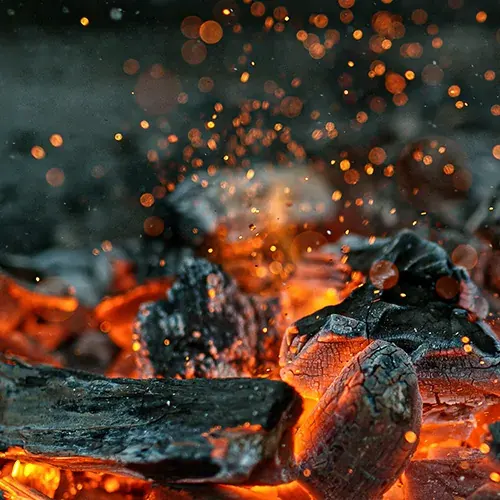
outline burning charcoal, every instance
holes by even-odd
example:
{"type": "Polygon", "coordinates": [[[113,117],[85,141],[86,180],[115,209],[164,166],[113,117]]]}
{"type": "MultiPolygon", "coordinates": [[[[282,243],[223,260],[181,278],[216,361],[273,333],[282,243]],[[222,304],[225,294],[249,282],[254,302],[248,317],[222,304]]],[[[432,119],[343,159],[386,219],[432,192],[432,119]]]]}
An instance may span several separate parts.
{"type": "Polygon", "coordinates": [[[336,377],[344,364],[352,355],[374,340],[380,339],[393,342],[410,355],[418,373],[423,400],[429,403],[470,404],[488,397],[500,395],[500,389],[495,381],[500,377],[500,343],[490,328],[482,319],[486,315],[484,300],[464,269],[453,265],[444,250],[436,244],[421,239],[411,232],[405,231],[390,239],[355,247],[356,240],[350,242],[349,263],[369,275],[368,283],[356,290],[341,304],[324,308],[298,321],[288,329],[283,341],[280,359],[282,378],[296,387],[302,394],[314,396],[324,391],[336,377]],[[317,362],[318,357],[323,360],[322,364],[317,362]]]}
{"type": "Polygon", "coordinates": [[[467,500],[498,500],[500,497],[500,484],[497,482],[488,482],[479,488],[473,493],[467,497],[467,500]]]}
{"type": "Polygon", "coordinates": [[[98,375],[46,367],[33,367],[7,359],[0,367],[0,387],[2,406],[1,422],[1,458],[23,460],[76,470],[117,473],[155,480],[161,483],[188,482],[211,482],[242,483],[248,480],[256,468],[275,456],[283,433],[295,421],[301,403],[293,389],[281,382],[264,379],[184,380],[155,380],[107,379],[98,375]]]}
{"type": "Polygon", "coordinates": [[[296,477],[286,478],[296,480],[318,498],[334,500],[360,498],[379,498],[399,477],[417,447],[422,407],[416,375],[409,357],[400,349],[393,345],[380,341],[376,341],[347,364],[335,382],[322,394],[318,403],[295,436],[296,477]]]}
{"type": "Polygon", "coordinates": [[[101,330],[107,333],[116,345],[126,350],[132,350],[132,339],[133,335],[132,326],[134,319],[141,304],[153,300],[157,300],[163,297],[166,291],[171,286],[171,279],[162,278],[164,279],[152,280],[142,285],[138,286],[123,294],[104,299],[94,310],[96,319],[100,324],[101,330]]]}
{"type": "Polygon", "coordinates": [[[32,488],[26,486],[21,483],[10,477],[6,477],[4,478],[0,478],[0,499],[4,498],[8,499],[15,498],[13,499],[34,500],[50,500],[51,497],[45,495],[32,488]]]}
{"type": "Polygon", "coordinates": [[[177,280],[168,292],[167,300],[141,305],[135,329],[140,347],[137,351],[141,373],[168,377],[179,376],[183,378],[198,377],[225,377],[250,375],[263,363],[276,359],[279,335],[275,325],[278,314],[278,303],[273,299],[266,300],[245,295],[238,288],[234,280],[222,271],[220,267],[203,259],[190,259],[180,268],[177,280]]]}
{"type": "Polygon", "coordinates": [[[351,267],[342,260],[338,253],[328,252],[327,245],[319,250],[307,253],[297,262],[295,271],[292,277],[286,282],[286,286],[282,296],[288,320],[293,321],[322,307],[338,303],[344,299],[357,287],[362,283],[363,278],[361,273],[352,271],[351,267]]]}
{"type": "Polygon", "coordinates": [[[477,423],[474,413],[477,412],[477,407],[463,404],[450,405],[440,404],[424,406],[425,422],[421,429],[420,442],[421,445],[419,451],[427,453],[429,447],[438,443],[447,443],[454,442],[454,446],[459,446],[469,438],[477,423]]]}
{"type": "Polygon", "coordinates": [[[4,255],[0,256],[0,267],[13,276],[17,277],[26,282],[34,283],[37,278],[43,282],[47,278],[57,278],[60,282],[72,287],[75,291],[76,295],[83,304],[90,306],[95,305],[109,290],[112,278],[112,268],[111,261],[108,255],[101,253],[97,256],[92,253],[92,248],[82,250],[70,250],[66,249],[48,250],[34,256],[4,255]]]}
{"type": "Polygon", "coordinates": [[[13,331],[6,335],[0,336],[0,353],[19,357],[28,361],[35,363],[42,363],[57,366],[61,366],[62,360],[59,356],[50,353],[34,339],[33,339],[21,332],[13,331]]]}
{"type": "Polygon", "coordinates": [[[416,460],[411,462],[405,472],[404,479],[405,492],[407,500],[427,500],[431,499],[452,500],[459,498],[484,498],[477,495],[478,490],[491,481],[490,476],[493,470],[491,464],[480,454],[468,454],[466,450],[459,450],[459,454],[453,457],[434,460],[416,460]]]}

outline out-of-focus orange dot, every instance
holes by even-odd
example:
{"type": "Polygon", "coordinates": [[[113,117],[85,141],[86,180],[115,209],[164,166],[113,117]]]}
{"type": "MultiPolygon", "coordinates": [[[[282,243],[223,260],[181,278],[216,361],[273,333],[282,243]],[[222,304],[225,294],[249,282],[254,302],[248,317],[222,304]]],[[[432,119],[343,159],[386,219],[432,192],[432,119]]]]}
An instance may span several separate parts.
{"type": "Polygon", "coordinates": [[[287,96],[281,101],[280,108],[281,113],[287,117],[291,118],[299,116],[302,111],[303,105],[302,101],[297,97],[291,96],[287,96]]]}
{"type": "Polygon", "coordinates": [[[202,63],[206,59],[207,53],[207,49],[204,43],[199,40],[187,40],[183,45],[181,49],[181,54],[184,60],[189,64],[196,65],[202,63]]]}
{"type": "Polygon", "coordinates": [[[52,168],[47,171],[46,176],[46,180],[49,185],[53,187],[60,187],[64,182],[65,178],[64,173],[61,169],[57,168],[52,168]]]}
{"type": "Polygon", "coordinates": [[[121,141],[123,139],[123,135],[120,133],[116,133],[114,137],[115,140],[117,141],[121,141]]]}
{"type": "Polygon", "coordinates": [[[340,168],[342,171],[346,171],[350,169],[351,165],[350,161],[346,159],[343,159],[340,163],[340,168]]]}
{"type": "Polygon", "coordinates": [[[381,97],[377,96],[375,96],[370,99],[369,105],[371,110],[379,114],[383,113],[384,112],[386,108],[386,104],[385,100],[381,97]]]}
{"type": "Polygon", "coordinates": [[[256,17],[260,17],[264,15],[266,10],[265,6],[262,2],[258,1],[252,4],[250,10],[252,15],[256,17]]]}
{"type": "Polygon", "coordinates": [[[371,149],[369,153],[368,158],[370,162],[376,165],[380,165],[385,161],[387,157],[386,153],[384,149],[380,147],[375,147],[371,149]]]}
{"type": "Polygon", "coordinates": [[[34,158],[38,160],[43,159],[46,155],[45,150],[40,146],[33,146],[31,149],[31,153],[34,158]]]}
{"type": "Polygon", "coordinates": [[[425,24],[427,21],[428,16],[426,11],[423,9],[417,9],[412,12],[411,16],[411,20],[416,24],[425,24]]]}
{"type": "Polygon", "coordinates": [[[358,112],[356,116],[356,120],[360,123],[366,123],[368,119],[368,116],[366,112],[358,112]]]}
{"type": "Polygon", "coordinates": [[[202,24],[202,20],[197,16],[188,16],[182,21],[181,26],[181,31],[184,36],[188,38],[195,39],[199,36],[200,27],[202,24]]]}
{"type": "Polygon", "coordinates": [[[409,70],[405,72],[405,77],[406,79],[411,81],[412,80],[415,78],[415,73],[413,71],[409,70]]]}
{"type": "Polygon", "coordinates": [[[384,176],[388,177],[392,177],[394,174],[394,166],[390,165],[388,165],[388,166],[384,168],[384,176]]]}
{"type": "Polygon", "coordinates": [[[408,102],[408,98],[407,94],[403,92],[404,93],[396,94],[393,97],[393,103],[397,106],[403,106],[408,102]]]}
{"type": "Polygon", "coordinates": [[[211,20],[203,23],[200,28],[200,37],[205,43],[210,44],[216,44],[221,40],[223,35],[223,31],[221,25],[215,21],[211,20]]]}
{"type": "Polygon", "coordinates": [[[386,39],[384,40],[383,40],[381,45],[384,50],[388,50],[392,47],[392,43],[391,40],[387,39],[386,39]]]}
{"type": "Polygon", "coordinates": [[[81,25],[85,27],[89,25],[90,22],[88,18],[86,17],[82,17],[80,20],[81,25]]]}
{"type": "Polygon", "coordinates": [[[489,81],[493,81],[494,80],[496,75],[495,71],[491,70],[487,70],[484,74],[484,76],[485,80],[489,81]]]}
{"type": "Polygon", "coordinates": [[[141,205],[148,208],[152,206],[153,205],[155,200],[153,195],[150,193],[145,193],[141,195],[140,200],[141,205]]]}
{"type": "Polygon", "coordinates": [[[353,7],[355,3],[355,0],[338,0],[338,3],[340,7],[345,9],[349,9],[353,7]]]}
{"type": "Polygon", "coordinates": [[[360,178],[360,176],[359,172],[355,169],[350,169],[344,173],[344,180],[347,184],[352,185],[356,185],[360,178]]]}
{"type": "Polygon", "coordinates": [[[436,291],[438,295],[442,298],[446,300],[452,299],[457,296],[460,290],[460,285],[458,281],[453,278],[449,276],[443,276],[437,280],[436,285],[436,291]]]}
{"type": "Polygon", "coordinates": [[[307,38],[307,32],[304,30],[299,30],[296,35],[297,40],[304,42],[307,38]]]}
{"type": "Polygon", "coordinates": [[[340,19],[342,23],[347,24],[351,23],[353,21],[354,17],[354,15],[352,11],[348,9],[347,10],[343,10],[340,14],[340,19]]]}
{"type": "Polygon", "coordinates": [[[123,71],[128,75],[132,75],[136,74],[139,70],[140,69],[140,65],[138,61],[134,59],[128,59],[124,62],[123,67],[123,71]]]}
{"type": "Polygon", "coordinates": [[[500,144],[496,144],[492,149],[492,153],[495,159],[500,160],[500,144]]]}
{"type": "Polygon", "coordinates": [[[476,14],[476,21],[479,23],[483,23],[486,21],[487,17],[487,16],[486,12],[482,11],[481,11],[476,14]]]}
{"type": "Polygon", "coordinates": [[[427,28],[427,33],[430,35],[437,35],[439,31],[439,27],[438,26],[434,24],[430,24],[427,28]]]}
{"type": "Polygon", "coordinates": [[[430,86],[436,86],[440,84],[444,76],[443,70],[439,66],[432,64],[428,64],[423,68],[422,73],[422,79],[424,83],[430,86]]]}
{"type": "Polygon", "coordinates": [[[149,236],[156,237],[163,233],[164,229],[164,223],[162,219],[156,216],[152,216],[147,218],[144,222],[144,232],[149,236]]]}
{"type": "Polygon", "coordinates": [[[209,92],[213,89],[214,85],[214,81],[209,77],[201,77],[198,83],[198,87],[201,92],[209,92]]]}
{"type": "Polygon", "coordinates": [[[55,147],[61,147],[63,144],[63,139],[61,135],[59,134],[52,134],[49,140],[52,146],[55,147]]]}
{"type": "Polygon", "coordinates": [[[273,15],[276,20],[281,21],[286,20],[284,19],[288,16],[288,12],[286,8],[287,7],[279,6],[273,10],[273,15]]]}
{"type": "Polygon", "coordinates": [[[411,18],[414,23],[418,25],[421,25],[426,23],[428,18],[428,15],[426,11],[422,9],[417,9],[412,12],[411,18]]]}
{"type": "Polygon", "coordinates": [[[361,40],[363,36],[363,31],[358,29],[353,32],[353,38],[356,40],[361,40]]]}
{"type": "Polygon", "coordinates": [[[455,169],[454,165],[449,163],[443,166],[443,173],[446,175],[451,175],[454,173],[455,169]]]}
{"type": "Polygon", "coordinates": [[[393,21],[393,15],[386,11],[379,11],[373,15],[371,21],[373,29],[380,35],[384,36],[388,35],[392,25],[393,21]]]}
{"type": "Polygon", "coordinates": [[[148,129],[150,126],[149,122],[145,120],[142,120],[140,123],[141,128],[146,129],[148,129]]]}
{"type": "Polygon", "coordinates": [[[393,288],[398,283],[399,277],[399,271],[395,264],[386,260],[378,260],[373,263],[370,269],[369,274],[370,281],[377,289],[386,290],[393,288]]]}
{"type": "Polygon", "coordinates": [[[320,14],[314,17],[314,23],[316,27],[321,29],[325,28],[328,24],[328,18],[327,16],[323,14],[320,14]]]}
{"type": "Polygon", "coordinates": [[[443,40],[439,37],[437,37],[432,40],[432,47],[436,49],[437,49],[441,48],[443,44],[443,40]]]}
{"type": "Polygon", "coordinates": [[[390,72],[386,74],[385,80],[385,84],[386,88],[390,93],[395,94],[399,94],[403,92],[406,87],[406,82],[405,78],[401,75],[396,73],[390,72]]]}
{"type": "Polygon", "coordinates": [[[461,244],[456,247],[453,251],[451,257],[454,264],[458,266],[461,266],[469,270],[473,269],[477,265],[478,261],[478,254],[475,248],[470,245],[465,244],[461,244]]]}
{"type": "Polygon", "coordinates": [[[491,114],[494,116],[500,116],[500,105],[496,104],[491,107],[491,114]]]}
{"type": "Polygon", "coordinates": [[[463,109],[464,105],[464,102],[461,100],[460,100],[455,103],[455,107],[458,109],[463,109]]]}
{"type": "Polygon", "coordinates": [[[310,56],[314,59],[321,59],[325,54],[326,50],[324,46],[320,43],[313,43],[309,49],[310,56]]]}

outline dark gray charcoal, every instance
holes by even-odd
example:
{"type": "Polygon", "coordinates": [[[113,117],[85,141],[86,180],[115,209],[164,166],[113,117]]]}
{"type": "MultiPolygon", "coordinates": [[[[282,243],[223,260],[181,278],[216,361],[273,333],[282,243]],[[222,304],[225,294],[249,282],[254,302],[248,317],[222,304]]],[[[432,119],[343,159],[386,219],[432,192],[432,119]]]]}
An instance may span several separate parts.
{"type": "Polygon", "coordinates": [[[432,499],[453,500],[457,498],[462,498],[478,500],[485,500],[490,497],[483,496],[479,494],[483,487],[491,482],[489,475],[495,469],[479,454],[472,454],[468,449],[459,449],[460,455],[453,456],[446,458],[431,460],[416,460],[411,462],[405,473],[404,485],[405,497],[409,500],[427,500],[432,499]]]}
{"type": "Polygon", "coordinates": [[[500,391],[494,381],[500,377],[500,343],[486,322],[482,320],[486,314],[485,302],[465,270],[453,265],[443,248],[407,230],[388,240],[378,240],[372,245],[353,240],[347,242],[350,248],[349,263],[369,276],[366,284],[356,290],[341,304],[324,308],[298,321],[288,329],[282,347],[282,378],[298,388],[303,383],[313,393],[322,390],[329,385],[349,357],[373,340],[380,339],[393,342],[410,354],[418,373],[423,398],[425,402],[471,403],[476,400],[500,395],[500,391]],[[318,355],[323,357],[325,366],[329,367],[325,376],[315,378],[310,368],[318,355]],[[309,381],[316,380],[321,386],[315,385],[309,381]]]}
{"type": "Polygon", "coordinates": [[[26,460],[25,452],[30,453],[29,462],[38,461],[69,469],[103,471],[133,475],[164,483],[177,482],[210,482],[241,483],[249,480],[254,470],[275,455],[283,433],[293,423],[300,406],[299,398],[292,388],[281,382],[264,379],[184,380],[157,380],[109,379],[96,375],[41,366],[35,368],[9,359],[0,365],[1,416],[0,421],[0,448],[6,458],[26,460]]]}
{"type": "Polygon", "coordinates": [[[280,338],[277,326],[279,318],[279,306],[276,300],[267,300],[246,295],[239,290],[235,281],[218,266],[204,259],[187,259],[179,271],[177,280],[169,291],[166,300],[144,304],[140,309],[135,327],[135,332],[142,347],[137,354],[142,373],[151,375],[191,377],[225,377],[250,375],[262,365],[277,359],[280,338]]]}
{"type": "Polygon", "coordinates": [[[488,443],[490,447],[490,456],[496,461],[500,462],[500,421],[497,421],[489,426],[490,435],[490,439],[488,443]]]}

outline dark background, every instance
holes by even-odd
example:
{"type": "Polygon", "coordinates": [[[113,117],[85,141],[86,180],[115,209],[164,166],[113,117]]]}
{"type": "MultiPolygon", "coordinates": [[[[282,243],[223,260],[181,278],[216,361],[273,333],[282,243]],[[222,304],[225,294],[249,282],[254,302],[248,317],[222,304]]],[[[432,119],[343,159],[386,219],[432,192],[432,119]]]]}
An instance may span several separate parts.
{"type": "MultiPolygon", "coordinates": [[[[265,129],[278,121],[291,127],[293,138],[306,149],[306,162],[320,167],[333,190],[344,184],[337,164],[346,153],[362,173],[371,147],[380,146],[387,152],[387,159],[371,178],[364,178],[342,199],[373,196],[385,210],[401,187],[399,174],[390,179],[383,175],[384,164],[405,169],[405,148],[422,137],[439,136],[446,142],[458,167],[468,170],[474,178],[470,188],[460,196],[468,214],[493,195],[498,183],[500,162],[492,157],[492,147],[499,143],[500,117],[491,115],[491,106],[500,103],[499,89],[500,67],[500,2],[489,0],[464,0],[458,9],[446,0],[395,0],[391,3],[356,0],[353,23],[344,24],[338,19],[343,9],[334,1],[265,0],[266,16],[257,18],[250,14],[250,6],[240,0],[216,2],[211,0],[63,1],[0,1],[0,162],[0,248],[8,253],[28,253],[55,246],[72,247],[141,235],[144,221],[153,211],[140,205],[140,195],[177,178],[180,170],[192,168],[183,156],[190,128],[203,129],[217,101],[225,105],[214,131],[221,135],[221,149],[196,151],[205,172],[208,165],[224,166],[223,156],[236,132],[231,123],[246,98],[280,102],[264,92],[264,83],[272,79],[289,95],[298,95],[304,104],[301,116],[291,119],[260,113],[265,129]],[[186,39],[179,28],[184,17],[195,14],[205,20],[217,18],[225,5],[236,8],[242,32],[235,35],[227,25],[220,43],[208,46],[207,58],[199,65],[189,65],[180,54],[186,39]],[[188,103],[168,106],[168,112],[161,114],[152,109],[144,110],[133,94],[139,77],[160,63],[175,86],[188,95],[188,103]],[[329,18],[328,28],[340,31],[340,42],[323,59],[314,60],[295,37],[297,29],[322,33],[307,21],[312,13],[326,13],[329,18]],[[382,55],[369,50],[372,15],[383,10],[400,15],[407,32],[382,55]],[[395,107],[381,77],[369,78],[367,74],[374,59],[382,60],[390,72],[414,71],[416,76],[404,89],[409,99],[405,106],[395,107]],[[262,31],[264,20],[278,6],[286,6],[290,19],[283,33],[262,31]],[[434,86],[422,82],[422,70],[431,63],[445,67],[441,84],[434,86]],[[312,140],[312,131],[333,120],[340,135],[332,140],[312,140]],[[160,153],[160,162],[149,162],[146,154],[171,133],[180,139],[160,153]],[[420,59],[401,58],[399,46],[409,42],[419,42],[424,50],[420,59]],[[458,111],[446,90],[453,84],[461,86],[460,98],[469,105],[458,111]],[[46,172],[55,167],[64,173],[64,183],[57,188],[46,182],[46,172]],[[428,24],[437,24],[444,47],[434,50],[428,24]],[[128,58],[138,60],[141,69],[134,75],[124,74],[123,65],[128,58]],[[379,96],[387,101],[384,113],[370,111],[370,99],[379,96]],[[343,96],[343,75],[350,74],[355,100],[343,96]],[[211,77],[215,83],[212,92],[199,92],[198,82],[201,77],[211,77]],[[414,9],[425,9],[429,19],[420,26],[411,20],[414,9]],[[237,63],[244,43],[252,43],[253,51],[245,64],[237,63]],[[351,125],[359,111],[367,111],[369,121],[359,129],[351,125]],[[34,160],[30,151],[35,144],[44,147],[46,158],[34,160]],[[50,145],[49,136],[61,133],[65,143],[58,149],[50,145]],[[477,23],[475,16],[482,9],[489,15],[485,23],[477,23]],[[352,38],[353,29],[363,29],[364,37],[358,42],[352,38]],[[247,70],[252,74],[248,83],[240,83],[240,73],[247,70]],[[497,71],[494,81],[486,81],[483,75],[486,70],[497,71]],[[289,84],[296,76],[303,84],[295,90],[289,84]],[[142,130],[140,120],[148,120],[150,128],[142,130]],[[85,27],[79,23],[84,15],[91,22],[85,27]],[[315,120],[309,116],[314,109],[321,113],[315,120]],[[121,142],[114,139],[115,133],[124,134],[121,142]],[[335,168],[329,166],[331,158],[337,161],[335,168]]],[[[253,168],[264,162],[287,164],[297,161],[283,144],[245,154],[253,168]]],[[[442,174],[439,169],[438,189],[414,207],[439,211],[442,174]]],[[[460,225],[463,212],[451,219],[460,225]]]]}

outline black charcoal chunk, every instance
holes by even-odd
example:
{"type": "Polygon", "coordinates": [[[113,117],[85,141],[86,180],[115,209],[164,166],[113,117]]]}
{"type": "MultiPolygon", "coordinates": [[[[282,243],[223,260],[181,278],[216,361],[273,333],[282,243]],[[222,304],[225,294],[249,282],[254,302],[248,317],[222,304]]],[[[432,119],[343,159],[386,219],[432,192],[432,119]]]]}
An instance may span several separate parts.
{"type": "Polygon", "coordinates": [[[166,300],[144,304],[139,311],[135,327],[135,333],[142,347],[138,353],[139,362],[145,371],[149,364],[155,375],[190,377],[225,377],[250,375],[271,356],[276,360],[279,338],[277,327],[279,312],[279,305],[276,300],[249,296],[239,290],[234,280],[217,265],[201,259],[187,259],[179,271],[176,282],[168,292],[166,300]]]}

